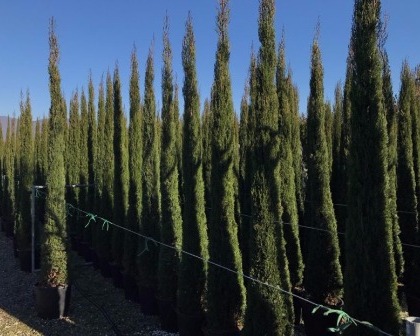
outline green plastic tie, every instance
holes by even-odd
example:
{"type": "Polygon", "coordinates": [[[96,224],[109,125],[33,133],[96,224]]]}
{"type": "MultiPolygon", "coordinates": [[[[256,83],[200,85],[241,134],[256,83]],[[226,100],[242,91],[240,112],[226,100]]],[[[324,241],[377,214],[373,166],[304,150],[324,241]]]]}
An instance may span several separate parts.
{"type": "Polygon", "coordinates": [[[91,220],[92,220],[96,222],[96,218],[97,216],[91,213],[87,213],[86,216],[87,217],[89,217],[89,220],[85,226],[86,229],[90,224],[91,220]]]}

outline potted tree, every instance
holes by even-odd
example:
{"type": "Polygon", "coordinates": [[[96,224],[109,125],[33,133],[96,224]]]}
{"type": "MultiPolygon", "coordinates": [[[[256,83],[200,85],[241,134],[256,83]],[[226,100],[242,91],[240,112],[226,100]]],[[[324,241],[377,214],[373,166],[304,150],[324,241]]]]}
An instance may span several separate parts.
{"type": "Polygon", "coordinates": [[[39,317],[48,319],[57,318],[67,315],[70,295],[68,272],[67,234],[65,200],[65,171],[64,167],[65,131],[66,118],[64,100],[61,93],[60,77],[58,66],[59,49],[54,29],[54,18],[50,20],[49,40],[50,46],[49,69],[51,103],[49,115],[48,155],[46,181],[48,190],[46,201],[45,223],[42,237],[41,254],[41,265],[40,280],[35,286],[35,304],[39,317]]]}
{"type": "MultiPolygon", "coordinates": [[[[320,50],[317,35],[312,46],[312,60],[310,86],[310,94],[308,102],[307,137],[308,159],[308,169],[307,198],[310,202],[306,210],[307,218],[307,225],[320,230],[312,230],[308,236],[308,255],[306,265],[304,282],[308,298],[319,304],[339,310],[343,305],[342,298],[343,278],[339,258],[340,253],[338,240],[337,227],[333,206],[330,188],[329,161],[325,123],[325,108],[323,90],[323,71],[320,50]]],[[[302,306],[306,335],[311,336],[334,334],[327,329],[336,326],[337,318],[336,314],[324,315],[325,309],[314,310],[314,306],[306,302],[302,306]]]]}

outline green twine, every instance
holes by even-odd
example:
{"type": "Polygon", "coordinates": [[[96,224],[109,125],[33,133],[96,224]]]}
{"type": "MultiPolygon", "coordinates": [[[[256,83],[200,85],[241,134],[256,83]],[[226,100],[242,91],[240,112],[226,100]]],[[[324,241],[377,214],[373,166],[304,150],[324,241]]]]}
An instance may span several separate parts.
{"type": "Polygon", "coordinates": [[[87,217],[89,217],[89,220],[85,226],[86,229],[90,224],[90,223],[92,219],[95,223],[96,222],[96,218],[97,216],[91,213],[87,213],[86,216],[87,217]]]}

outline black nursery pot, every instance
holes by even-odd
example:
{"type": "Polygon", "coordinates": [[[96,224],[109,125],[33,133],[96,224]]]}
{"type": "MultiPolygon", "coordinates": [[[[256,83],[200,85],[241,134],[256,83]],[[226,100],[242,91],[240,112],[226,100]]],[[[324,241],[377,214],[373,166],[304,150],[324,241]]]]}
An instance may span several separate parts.
{"type": "MultiPolygon", "coordinates": [[[[326,309],[319,308],[315,313],[311,313],[316,306],[302,300],[302,313],[304,322],[305,332],[307,336],[323,336],[338,335],[338,332],[332,332],[327,329],[337,327],[337,314],[324,315],[326,309]]],[[[338,310],[342,309],[344,305],[344,301],[341,299],[339,299],[339,303],[334,306],[326,304],[323,305],[332,309],[338,310]]]]}
{"type": "Polygon", "coordinates": [[[112,276],[112,272],[110,264],[106,260],[99,258],[99,266],[101,273],[101,275],[105,278],[111,278],[112,276]]]}
{"type": "Polygon", "coordinates": [[[207,336],[239,336],[241,335],[241,331],[239,329],[225,330],[216,330],[203,328],[204,335],[207,336]]]}
{"type": "Polygon", "coordinates": [[[69,308],[71,295],[71,286],[67,285],[63,286],[51,287],[46,287],[36,284],[34,288],[35,294],[35,305],[37,313],[40,318],[47,319],[57,319],[63,316],[67,316],[69,308]]]}

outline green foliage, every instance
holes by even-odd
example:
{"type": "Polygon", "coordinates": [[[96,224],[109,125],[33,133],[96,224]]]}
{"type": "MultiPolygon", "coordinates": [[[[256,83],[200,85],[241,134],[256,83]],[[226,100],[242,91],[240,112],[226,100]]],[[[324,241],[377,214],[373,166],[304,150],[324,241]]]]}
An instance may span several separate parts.
{"type": "MultiPolygon", "coordinates": [[[[204,187],[202,157],[202,135],[200,125],[200,110],[196,66],[195,41],[191,16],[189,15],[186,24],[186,30],[183,42],[182,53],[182,60],[185,77],[183,87],[184,104],[183,131],[183,194],[184,198],[182,240],[184,250],[202,257],[204,260],[208,259],[208,244],[205,211],[204,187]]],[[[177,307],[180,312],[191,315],[204,314],[204,301],[206,289],[207,265],[204,261],[183,254],[179,270],[178,297],[177,307]]]]}
{"type": "Polygon", "coordinates": [[[393,240],[393,249],[395,260],[396,273],[398,280],[402,279],[404,268],[404,260],[402,246],[400,238],[400,227],[397,209],[397,180],[396,171],[398,163],[397,143],[398,141],[398,111],[395,100],[393,96],[393,92],[391,78],[391,72],[387,52],[381,50],[383,62],[383,81],[384,105],[386,110],[386,114],[388,135],[388,162],[389,188],[389,209],[392,222],[393,240]]]}
{"type": "Polygon", "coordinates": [[[212,113],[209,100],[207,98],[204,103],[204,107],[202,117],[202,129],[203,151],[203,172],[205,187],[205,195],[206,213],[206,217],[209,217],[212,210],[210,207],[211,203],[211,173],[212,167],[211,156],[211,143],[212,121],[212,113]]]}
{"type": "Polygon", "coordinates": [[[65,202],[65,166],[64,162],[66,117],[64,106],[64,101],[61,91],[61,80],[58,66],[59,56],[59,51],[57,38],[55,32],[55,23],[53,18],[50,22],[49,38],[50,50],[48,73],[49,71],[50,94],[51,102],[49,114],[48,143],[48,149],[46,183],[48,187],[48,192],[46,198],[46,214],[41,251],[41,263],[40,284],[47,286],[54,286],[68,284],[68,267],[66,215],[65,202]]]}
{"type": "MultiPolygon", "coordinates": [[[[86,209],[89,211],[93,211],[95,202],[95,170],[97,146],[97,137],[96,114],[95,107],[94,103],[95,97],[94,87],[92,77],[90,74],[88,85],[88,140],[87,144],[88,164],[88,175],[87,200],[86,209]]],[[[92,227],[85,229],[88,231],[87,234],[92,237],[89,241],[93,246],[94,244],[92,240],[97,239],[95,234],[96,230],[94,225],[90,226],[92,227]]]]}
{"type": "MultiPolygon", "coordinates": [[[[114,91],[114,136],[113,140],[114,164],[114,223],[122,227],[126,227],[126,223],[128,207],[129,174],[128,157],[128,145],[127,124],[123,109],[121,91],[121,86],[118,66],[115,67],[114,74],[113,87],[114,91]]],[[[122,266],[124,235],[124,231],[120,228],[116,228],[112,233],[112,252],[113,260],[118,266],[122,266]]]]}
{"type": "MultiPolygon", "coordinates": [[[[253,137],[253,165],[251,191],[251,212],[252,216],[249,242],[250,250],[250,275],[258,280],[272,284],[277,284],[285,290],[291,291],[291,286],[282,227],[279,223],[282,215],[280,189],[278,118],[278,101],[274,82],[276,62],[276,53],[274,24],[275,4],[273,0],[261,0],[259,11],[259,37],[261,45],[259,52],[256,72],[255,105],[253,104],[255,125],[253,137]]],[[[256,283],[248,283],[248,299],[244,331],[245,335],[281,335],[291,333],[291,326],[293,319],[293,309],[290,297],[283,296],[279,291],[256,283]]]]}
{"type": "MultiPolygon", "coordinates": [[[[177,151],[179,112],[178,108],[175,104],[172,63],[172,52],[169,39],[169,26],[168,17],[166,17],[164,26],[163,37],[163,43],[164,47],[163,52],[162,89],[162,111],[161,154],[160,169],[162,204],[162,218],[160,240],[164,243],[178,249],[182,248],[182,216],[180,203],[179,186],[178,155],[177,151]]],[[[158,280],[159,285],[158,290],[158,294],[161,299],[168,300],[175,302],[178,284],[177,273],[181,256],[179,251],[167,248],[161,248],[159,254],[158,280]]]]}
{"type": "MultiPolygon", "coordinates": [[[[67,135],[65,165],[66,163],[66,184],[76,184],[79,182],[80,166],[80,126],[79,103],[78,92],[76,91],[70,101],[70,108],[69,121],[67,135]]],[[[72,205],[77,206],[78,202],[79,188],[66,188],[66,201],[72,205]]],[[[68,224],[70,233],[80,235],[82,230],[77,225],[76,216],[72,216],[68,218],[68,224]]]]}
{"type": "MultiPolygon", "coordinates": [[[[80,103],[80,122],[79,126],[80,130],[79,137],[79,179],[78,183],[85,185],[88,183],[89,166],[88,155],[88,131],[89,127],[88,114],[88,104],[86,96],[83,88],[81,92],[80,103]]],[[[79,200],[78,207],[84,210],[88,211],[88,190],[85,186],[79,189],[79,200]]],[[[84,229],[85,221],[79,218],[78,223],[78,229],[81,234],[85,242],[90,242],[91,238],[91,234],[90,230],[84,229]]]]}
{"type": "MultiPolygon", "coordinates": [[[[112,219],[114,215],[113,209],[114,205],[114,150],[113,146],[114,138],[114,109],[113,84],[110,73],[108,71],[106,79],[105,116],[98,120],[101,122],[104,117],[103,133],[100,133],[101,137],[102,160],[102,176],[103,180],[102,203],[102,214],[105,219],[112,219]]],[[[112,260],[111,251],[111,236],[110,232],[104,231],[100,231],[103,232],[99,236],[100,243],[98,245],[98,250],[99,258],[108,262],[112,260]]],[[[112,232],[114,229],[109,230],[112,232]]]]}
{"type": "Polygon", "coordinates": [[[214,80],[212,88],[211,107],[212,119],[210,133],[211,157],[211,208],[208,226],[209,244],[209,253],[212,261],[234,270],[240,274],[228,273],[224,270],[216,267],[210,267],[208,271],[208,291],[207,299],[208,305],[207,318],[208,328],[216,330],[234,330],[243,324],[243,319],[245,308],[245,289],[242,275],[242,260],[239,247],[238,236],[238,227],[235,217],[235,174],[234,170],[235,150],[235,134],[232,130],[235,122],[234,115],[231,84],[229,69],[229,39],[228,35],[229,9],[229,0],[220,0],[217,19],[218,37],[219,35],[214,72],[214,80]]]}
{"type": "MultiPolygon", "coordinates": [[[[397,191],[396,195],[397,203],[397,209],[400,211],[399,216],[399,222],[401,229],[401,239],[406,244],[416,244],[418,232],[418,219],[417,206],[418,200],[416,196],[416,183],[415,179],[413,147],[415,143],[412,132],[414,128],[413,123],[412,105],[414,102],[412,98],[414,94],[414,79],[410,69],[408,63],[404,62],[401,74],[401,84],[399,98],[398,129],[398,146],[397,150],[398,158],[398,163],[396,171],[397,175],[397,191]]],[[[405,270],[403,278],[406,285],[409,295],[420,291],[416,289],[418,282],[418,254],[417,250],[403,245],[404,258],[405,260],[405,270]]]]}
{"type": "Polygon", "coordinates": [[[21,102],[21,112],[19,126],[20,149],[19,158],[20,174],[19,189],[15,191],[19,193],[19,209],[17,217],[17,236],[18,248],[23,250],[30,248],[31,240],[31,210],[30,202],[31,198],[30,193],[31,188],[34,182],[34,166],[33,155],[34,147],[33,138],[31,105],[29,93],[28,91],[26,95],[26,100],[21,102]]]}
{"type": "Polygon", "coordinates": [[[324,304],[327,297],[338,297],[342,296],[343,280],[339,258],[340,254],[336,222],[330,188],[330,158],[325,123],[325,110],[323,80],[323,69],[320,50],[317,37],[312,44],[311,67],[310,94],[308,101],[307,130],[308,164],[307,199],[309,203],[306,209],[306,225],[327,231],[323,232],[314,229],[309,233],[308,252],[305,274],[305,288],[317,303],[324,304]]]}
{"type": "Polygon", "coordinates": [[[8,118],[5,143],[4,162],[4,171],[5,175],[4,180],[4,197],[3,201],[4,213],[4,219],[9,226],[11,226],[8,230],[13,230],[15,220],[16,212],[15,191],[14,182],[15,178],[14,151],[13,130],[12,130],[14,123],[8,118]]]}
{"type": "MultiPolygon", "coordinates": [[[[350,315],[356,318],[369,321],[383,330],[397,336],[400,330],[400,309],[396,295],[397,283],[393,250],[393,236],[388,197],[389,197],[388,154],[388,138],[382,86],[382,66],[378,46],[378,29],[380,9],[380,1],[364,0],[356,0],[354,8],[352,40],[353,54],[352,58],[351,115],[351,123],[348,196],[348,218],[346,230],[346,256],[345,297],[347,310],[350,315]]],[[[357,335],[375,335],[372,331],[359,329],[357,335]]]]}
{"type": "Polygon", "coordinates": [[[281,195],[281,202],[283,210],[282,219],[286,224],[283,228],[286,242],[286,252],[289,263],[290,274],[292,286],[301,286],[303,279],[303,272],[304,268],[299,236],[298,219],[298,211],[296,195],[294,162],[293,161],[293,131],[292,129],[294,125],[291,105],[293,104],[291,100],[285,66],[285,41],[283,36],[279,49],[276,78],[277,88],[277,94],[279,105],[279,133],[281,146],[280,147],[281,195]]]}
{"type": "MultiPolygon", "coordinates": [[[[145,85],[143,116],[143,170],[142,193],[143,201],[141,218],[142,226],[142,233],[157,240],[160,238],[161,204],[159,166],[159,142],[158,138],[155,96],[153,85],[154,77],[153,54],[152,49],[150,49],[146,64],[145,85]]],[[[139,280],[140,286],[148,288],[156,288],[157,284],[158,255],[159,251],[158,247],[149,242],[144,239],[140,239],[139,244],[139,250],[141,254],[139,257],[139,280]]]]}
{"type": "MultiPolygon", "coordinates": [[[[129,94],[130,98],[130,112],[129,135],[129,194],[128,202],[129,202],[127,218],[127,228],[135,232],[141,232],[142,196],[142,166],[143,162],[142,157],[142,109],[140,101],[139,74],[136,52],[135,47],[131,55],[131,70],[129,94]]],[[[124,238],[124,254],[123,265],[126,273],[132,276],[137,275],[137,265],[136,260],[138,241],[138,237],[127,231],[124,238]]]]}
{"type": "MultiPolygon", "coordinates": [[[[240,204],[242,209],[251,209],[251,199],[249,196],[251,192],[252,174],[252,148],[255,123],[253,109],[255,103],[256,87],[256,62],[255,55],[251,52],[251,56],[248,82],[245,88],[245,92],[241,102],[241,110],[239,136],[240,150],[240,173],[239,192],[240,204]]],[[[242,254],[243,268],[244,274],[249,275],[249,239],[251,222],[249,216],[242,216],[239,230],[240,244],[242,254]]]]}

